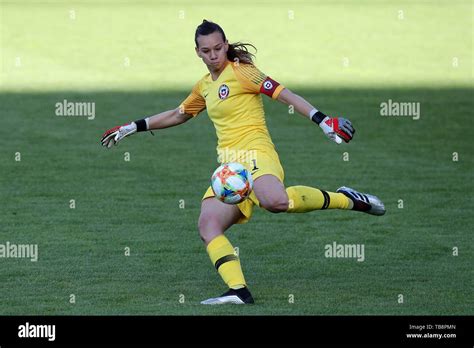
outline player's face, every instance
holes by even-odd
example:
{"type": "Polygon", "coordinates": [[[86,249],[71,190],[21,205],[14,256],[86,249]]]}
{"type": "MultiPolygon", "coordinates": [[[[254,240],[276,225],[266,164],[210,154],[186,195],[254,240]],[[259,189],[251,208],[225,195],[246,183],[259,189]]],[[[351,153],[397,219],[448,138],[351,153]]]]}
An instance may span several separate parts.
{"type": "Polygon", "coordinates": [[[208,35],[201,35],[197,37],[198,47],[196,47],[196,54],[200,57],[210,70],[215,71],[220,71],[224,65],[227,60],[228,42],[223,40],[222,34],[217,31],[208,35]]]}

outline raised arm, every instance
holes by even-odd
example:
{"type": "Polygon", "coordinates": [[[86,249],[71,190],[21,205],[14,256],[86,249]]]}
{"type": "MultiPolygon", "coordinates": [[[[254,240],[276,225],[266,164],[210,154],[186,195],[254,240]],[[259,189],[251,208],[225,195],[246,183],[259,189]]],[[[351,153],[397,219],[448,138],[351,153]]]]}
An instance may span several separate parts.
{"type": "Polygon", "coordinates": [[[124,138],[137,132],[166,128],[176,126],[185,122],[192,118],[194,116],[184,113],[180,107],[170,110],[139,120],[121,126],[117,126],[106,131],[103,135],[101,141],[102,145],[109,148],[116,144],[124,138]]]}
{"type": "Polygon", "coordinates": [[[316,109],[310,103],[300,96],[290,91],[290,90],[286,88],[281,91],[277,99],[277,100],[288,105],[293,105],[296,111],[305,116],[309,118],[311,110],[316,109]]]}
{"type": "Polygon", "coordinates": [[[176,126],[181,124],[187,121],[194,116],[187,114],[182,111],[182,108],[178,108],[166,111],[149,117],[145,119],[147,126],[147,130],[160,129],[176,126]]]}
{"type": "Polygon", "coordinates": [[[290,91],[289,89],[285,88],[280,93],[277,100],[288,105],[292,105],[297,112],[307,117],[319,125],[325,134],[332,140],[339,144],[344,140],[345,142],[349,142],[352,138],[355,131],[350,121],[342,117],[332,118],[327,116],[318,110],[302,97],[290,91]]]}

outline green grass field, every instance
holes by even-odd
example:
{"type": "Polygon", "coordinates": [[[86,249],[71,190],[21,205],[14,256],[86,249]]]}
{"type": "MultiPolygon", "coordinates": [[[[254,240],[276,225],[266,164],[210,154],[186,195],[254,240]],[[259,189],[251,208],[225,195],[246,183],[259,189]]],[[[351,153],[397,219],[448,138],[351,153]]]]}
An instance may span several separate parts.
{"type": "Polygon", "coordinates": [[[473,205],[473,159],[469,136],[473,108],[472,1],[423,1],[249,2],[236,6],[214,1],[201,5],[184,1],[157,3],[103,1],[99,3],[1,1],[1,20],[0,243],[38,244],[39,256],[37,263],[26,259],[0,258],[0,315],[46,314],[249,315],[343,315],[347,314],[442,315],[474,314],[472,213],[473,205]],[[198,302],[226,291],[223,283],[211,264],[197,231],[200,202],[216,164],[216,135],[206,112],[182,126],[128,138],[109,152],[98,143],[102,132],[110,127],[176,107],[206,70],[193,51],[194,28],[205,18],[221,23],[230,41],[247,40],[258,46],[257,64],[262,70],[327,113],[350,118],[358,131],[352,143],[338,146],[328,141],[319,129],[300,116],[289,114],[286,106],[265,98],[268,125],[285,170],[285,185],[310,185],[330,190],[345,185],[378,195],[385,203],[388,213],[381,218],[353,212],[334,211],[276,215],[257,209],[249,224],[231,227],[227,237],[239,248],[244,272],[257,303],[253,306],[206,307],[198,302]],[[96,118],[55,116],[55,104],[64,100],[96,102],[96,118]],[[334,243],[365,244],[365,261],[325,258],[324,245],[334,243]],[[380,116],[380,103],[390,100],[421,104],[421,118],[380,116]],[[350,161],[342,160],[346,151],[350,161]]]}

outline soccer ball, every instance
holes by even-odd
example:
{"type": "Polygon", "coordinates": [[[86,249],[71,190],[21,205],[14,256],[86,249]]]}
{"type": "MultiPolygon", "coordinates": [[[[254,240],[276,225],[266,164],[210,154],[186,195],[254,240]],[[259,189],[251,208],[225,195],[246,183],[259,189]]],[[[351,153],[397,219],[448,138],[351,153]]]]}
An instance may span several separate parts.
{"type": "Polygon", "coordinates": [[[253,180],[250,172],[240,163],[225,163],[218,167],[214,172],[211,178],[211,186],[216,198],[225,203],[230,204],[237,204],[245,200],[251,193],[253,186],[253,180]]]}

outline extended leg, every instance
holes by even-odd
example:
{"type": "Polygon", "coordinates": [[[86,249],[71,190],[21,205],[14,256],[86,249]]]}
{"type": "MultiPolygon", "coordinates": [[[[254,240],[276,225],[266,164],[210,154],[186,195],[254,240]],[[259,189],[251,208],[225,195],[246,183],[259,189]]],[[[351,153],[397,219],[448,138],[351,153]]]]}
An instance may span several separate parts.
{"type": "Polygon", "coordinates": [[[289,205],[288,212],[293,213],[302,213],[315,210],[334,209],[341,209],[358,211],[367,213],[373,215],[385,215],[385,208],[383,202],[377,197],[366,193],[362,193],[347,187],[340,187],[335,193],[315,188],[304,186],[294,186],[286,188],[289,198],[289,205]]]}
{"type": "Polygon", "coordinates": [[[285,189],[283,184],[275,175],[264,175],[255,180],[254,186],[254,190],[261,207],[271,212],[305,213],[315,210],[335,209],[352,210],[364,212],[374,215],[383,215],[385,212],[385,207],[381,200],[375,196],[366,193],[362,193],[347,187],[341,187],[336,192],[332,192],[306,186],[292,186],[285,189]]]}
{"type": "Polygon", "coordinates": [[[300,213],[324,209],[352,209],[352,201],[342,193],[337,193],[329,192],[314,188],[305,186],[295,186],[289,187],[285,190],[283,183],[274,175],[264,175],[255,180],[254,186],[254,190],[261,207],[271,212],[277,213],[279,212],[300,213]]]}
{"type": "Polygon", "coordinates": [[[336,209],[352,209],[353,203],[350,199],[343,194],[326,191],[316,188],[305,186],[293,186],[286,189],[289,199],[289,207],[287,212],[292,213],[303,213],[315,210],[336,209]]]}

